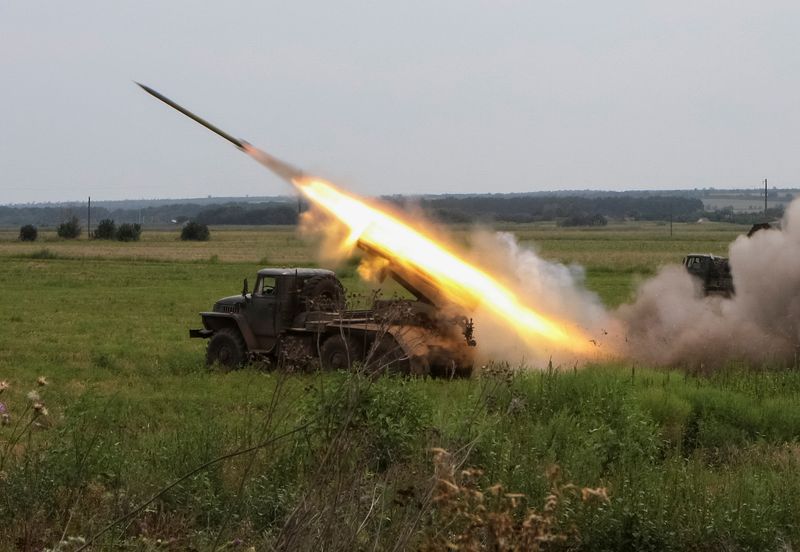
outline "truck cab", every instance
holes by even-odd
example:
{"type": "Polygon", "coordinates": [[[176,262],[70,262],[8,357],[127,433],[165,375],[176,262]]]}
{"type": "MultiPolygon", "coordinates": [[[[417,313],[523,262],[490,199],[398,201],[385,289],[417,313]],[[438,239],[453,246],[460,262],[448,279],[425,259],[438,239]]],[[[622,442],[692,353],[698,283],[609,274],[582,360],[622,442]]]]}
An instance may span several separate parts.
{"type": "Polygon", "coordinates": [[[270,354],[275,348],[280,335],[292,327],[302,323],[303,314],[310,311],[335,312],[344,308],[344,289],[334,273],[329,270],[312,268],[266,268],[258,271],[252,293],[245,279],[241,294],[222,298],[216,301],[211,311],[200,312],[204,328],[190,330],[190,337],[210,339],[207,357],[208,364],[216,362],[238,364],[245,361],[246,354],[270,354]]]}
{"type": "Polygon", "coordinates": [[[708,254],[700,254],[694,253],[684,257],[682,264],[690,274],[700,279],[703,285],[703,290],[705,295],[710,295],[715,294],[730,297],[734,292],[732,277],[729,262],[727,258],[708,254]]]}

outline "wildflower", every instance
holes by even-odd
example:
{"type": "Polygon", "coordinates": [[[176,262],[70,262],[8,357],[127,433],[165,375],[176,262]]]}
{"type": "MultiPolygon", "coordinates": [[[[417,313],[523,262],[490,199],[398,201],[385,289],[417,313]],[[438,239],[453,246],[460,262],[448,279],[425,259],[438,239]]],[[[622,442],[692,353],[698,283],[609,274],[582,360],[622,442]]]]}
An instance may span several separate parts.
{"type": "Polygon", "coordinates": [[[582,501],[586,502],[592,498],[596,498],[607,503],[610,502],[606,488],[602,487],[594,488],[581,488],[581,497],[582,501]]]}
{"type": "Polygon", "coordinates": [[[35,402],[33,406],[33,407],[35,414],[43,416],[47,416],[49,413],[48,409],[46,407],[43,403],[39,402],[35,402]]]}
{"type": "Polygon", "coordinates": [[[511,508],[516,509],[518,506],[520,501],[524,499],[526,495],[519,493],[505,493],[505,497],[510,500],[511,508]]]}
{"type": "Polygon", "coordinates": [[[457,492],[460,491],[460,487],[459,487],[453,483],[444,479],[439,479],[438,482],[445,487],[457,492]]]}
{"type": "Polygon", "coordinates": [[[40,399],[39,393],[34,390],[33,390],[27,393],[27,399],[32,402],[38,402],[40,399]]]}
{"type": "Polygon", "coordinates": [[[555,494],[551,493],[546,497],[544,509],[545,513],[551,513],[555,511],[558,507],[559,503],[559,497],[555,494]]]}
{"type": "Polygon", "coordinates": [[[518,397],[513,397],[510,402],[507,410],[507,414],[511,415],[515,415],[524,412],[526,408],[526,401],[518,397]]]}
{"type": "Polygon", "coordinates": [[[45,386],[49,383],[45,377],[46,376],[39,376],[36,381],[39,386],[45,386]]]}
{"type": "Polygon", "coordinates": [[[7,409],[5,404],[4,403],[0,403],[0,414],[6,413],[7,409]]]}
{"type": "Polygon", "coordinates": [[[10,386],[6,380],[0,380],[0,394],[9,388],[10,386]]]}

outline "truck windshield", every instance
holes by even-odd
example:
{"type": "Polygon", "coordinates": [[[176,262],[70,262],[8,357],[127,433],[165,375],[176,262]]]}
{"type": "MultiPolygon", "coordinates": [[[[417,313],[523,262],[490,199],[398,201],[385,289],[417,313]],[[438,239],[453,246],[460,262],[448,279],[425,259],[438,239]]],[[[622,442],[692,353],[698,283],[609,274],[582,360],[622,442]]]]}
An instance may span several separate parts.
{"type": "Polygon", "coordinates": [[[275,291],[275,277],[260,277],[256,286],[255,293],[261,295],[273,295],[275,291]]]}

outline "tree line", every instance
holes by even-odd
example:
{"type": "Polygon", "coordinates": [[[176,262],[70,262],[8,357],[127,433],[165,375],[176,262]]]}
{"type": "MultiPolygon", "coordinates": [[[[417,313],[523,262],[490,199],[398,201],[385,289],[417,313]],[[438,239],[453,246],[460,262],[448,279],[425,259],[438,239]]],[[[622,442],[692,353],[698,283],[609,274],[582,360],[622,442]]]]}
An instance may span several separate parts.
{"type": "MultiPolygon", "coordinates": [[[[715,220],[730,220],[738,218],[728,211],[705,213],[701,199],[693,197],[647,195],[639,196],[618,194],[595,197],[562,195],[508,196],[499,195],[447,196],[412,198],[397,196],[384,198],[402,209],[422,210],[430,217],[445,223],[494,222],[526,222],[553,221],[566,226],[588,226],[603,225],[609,220],[669,220],[689,222],[705,217],[715,220]]],[[[212,205],[179,204],[154,206],[139,210],[124,209],[110,210],[100,207],[92,210],[92,220],[97,221],[108,219],[131,224],[141,222],[146,225],[184,224],[190,220],[207,225],[293,225],[298,223],[298,205],[290,202],[252,203],[241,202],[212,205]]],[[[82,222],[86,222],[86,211],[78,208],[68,209],[56,207],[5,207],[0,207],[0,226],[32,224],[47,227],[55,227],[74,216],[78,216],[82,222]]]]}
{"type": "Polygon", "coordinates": [[[588,226],[605,224],[608,219],[694,221],[705,215],[701,199],[678,196],[614,196],[594,197],[572,196],[527,196],[515,197],[482,195],[484,196],[425,198],[420,203],[421,208],[443,222],[470,222],[475,220],[509,222],[520,222],[556,221],[568,226],[573,225],[588,226]]]}
{"type": "MultiPolygon", "coordinates": [[[[257,225],[262,224],[289,225],[296,224],[298,219],[297,203],[277,202],[258,204],[241,202],[209,205],[181,204],[160,205],[139,209],[111,209],[93,206],[91,211],[92,221],[110,219],[120,223],[151,225],[181,224],[189,220],[194,220],[212,225],[229,224],[257,225]]],[[[30,224],[40,227],[55,227],[76,216],[82,223],[87,224],[87,207],[19,206],[0,206],[0,226],[8,227],[30,224]]]]}

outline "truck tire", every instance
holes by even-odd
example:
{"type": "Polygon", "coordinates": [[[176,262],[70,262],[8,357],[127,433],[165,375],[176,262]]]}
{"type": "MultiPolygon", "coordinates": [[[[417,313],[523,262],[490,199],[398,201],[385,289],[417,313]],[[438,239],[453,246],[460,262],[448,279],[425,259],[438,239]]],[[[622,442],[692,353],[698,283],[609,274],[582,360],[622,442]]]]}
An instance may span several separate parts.
{"type": "Polygon", "coordinates": [[[320,349],[320,362],[324,370],[346,370],[350,369],[353,363],[362,361],[363,357],[362,350],[359,344],[351,337],[339,335],[333,335],[325,340],[320,349]]]}
{"type": "Polygon", "coordinates": [[[329,275],[318,275],[310,278],[305,282],[304,286],[299,295],[302,308],[309,311],[338,312],[344,310],[345,304],[345,294],[343,286],[336,277],[329,275]]]}
{"type": "Polygon", "coordinates": [[[241,335],[237,329],[231,328],[224,328],[215,332],[209,341],[207,348],[206,361],[208,367],[218,362],[225,370],[232,370],[241,367],[247,359],[247,351],[245,343],[241,335]]]}

